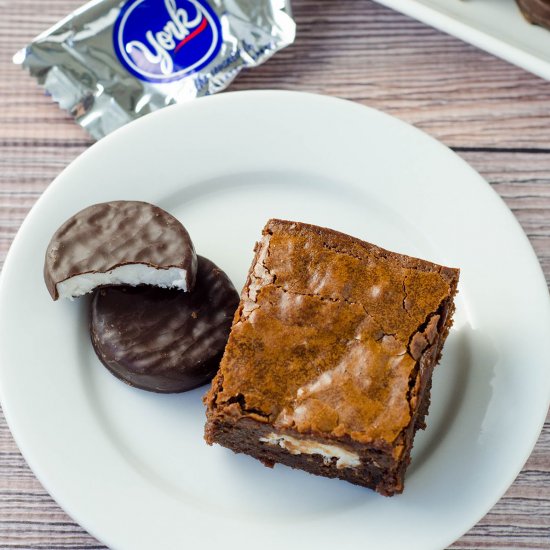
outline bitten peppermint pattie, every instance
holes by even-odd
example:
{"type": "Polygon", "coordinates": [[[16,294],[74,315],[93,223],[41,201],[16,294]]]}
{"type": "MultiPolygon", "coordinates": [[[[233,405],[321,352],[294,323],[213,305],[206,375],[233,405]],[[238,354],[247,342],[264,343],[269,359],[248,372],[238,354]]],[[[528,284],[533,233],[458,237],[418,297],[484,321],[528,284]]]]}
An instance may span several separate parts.
{"type": "Polygon", "coordinates": [[[416,430],[424,427],[429,406],[432,371],[439,360],[450,326],[460,271],[392,252],[330,229],[280,220],[270,220],[264,229],[241,298],[218,374],[204,400],[207,406],[206,440],[252,456],[269,466],[280,463],[318,475],[340,478],[390,496],[401,492],[416,430]]]}
{"type": "Polygon", "coordinates": [[[125,284],[133,286],[144,284],[190,291],[194,285],[197,267],[197,257],[189,234],[180,222],[166,211],[149,203],[136,201],[113,201],[93,205],[79,212],[67,220],[54,234],[47,248],[44,269],[44,277],[47,288],[54,300],[65,297],[74,298],[85,294],[100,286],[125,284]]]}
{"type": "Polygon", "coordinates": [[[198,267],[195,287],[192,292],[186,293],[176,290],[142,286],[134,288],[125,286],[104,288],[96,290],[91,306],[90,331],[93,346],[100,360],[114,375],[133,386],[155,392],[183,392],[199,386],[211,380],[218,368],[229,333],[233,316],[239,302],[239,296],[227,275],[208,259],[198,256],[198,267]]]}

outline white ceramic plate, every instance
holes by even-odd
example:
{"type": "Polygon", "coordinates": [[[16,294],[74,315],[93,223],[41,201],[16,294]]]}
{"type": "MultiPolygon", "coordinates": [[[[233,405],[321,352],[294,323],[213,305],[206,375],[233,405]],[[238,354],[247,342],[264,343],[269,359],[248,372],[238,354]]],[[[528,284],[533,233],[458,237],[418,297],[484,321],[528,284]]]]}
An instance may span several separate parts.
{"type": "Polygon", "coordinates": [[[100,141],[69,166],[44,193],[22,226],[6,261],[0,284],[0,388],[3,407],[18,444],[34,472],[61,506],[96,537],[116,549],[224,548],[232,550],[295,548],[358,548],[427,550],[445,547],[478,521],[512,483],[535,443],[548,408],[550,391],[550,307],[546,286],[533,251],[513,216],[481,177],[444,146],[410,126],[377,111],[337,99],[289,92],[240,92],[203,99],[145,117],[100,141]],[[320,478],[279,466],[271,471],[252,459],[203,442],[203,388],[183,395],[156,395],[127,387],[102,368],[89,343],[86,300],[52,303],[42,280],[42,259],[51,234],[64,220],[88,204],[116,199],[135,199],[153,202],[175,214],[188,228],[199,253],[217,262],[240,288],[252,258],[252,247],[269,216],[306,221],[338,229],[395,250],[463,268],[456,320],[435,377],[428,431],[418,434],[404,494],[390,499],[340,481],[320,478]]]}
{"type": "Polygon", "coordinates": [[[381,4],[385,5],[459,38],[523,68],[550,81],[550,31],[528,23],[522,15],[515,0],[375,0],[381,4]]]}

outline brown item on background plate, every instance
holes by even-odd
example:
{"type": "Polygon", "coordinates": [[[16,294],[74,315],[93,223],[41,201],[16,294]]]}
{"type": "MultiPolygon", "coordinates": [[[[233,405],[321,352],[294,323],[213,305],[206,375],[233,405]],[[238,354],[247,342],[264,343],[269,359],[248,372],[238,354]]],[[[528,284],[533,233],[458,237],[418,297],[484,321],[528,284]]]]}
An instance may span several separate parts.
{"type": "Polygon", "coordinates": [[[550,29],[550,0],[516,0],[517,3],[522,13],[528,22],[550,29]]]}
{"type": "Polygon", "coordinates": [[[432,371],[439,358],[450,327],[460,271],[392,252],[330,229],[294,222],[271,219],[263,230],[219,370],[205,399],[207,409],[206,440],[252,456],[269,466],[279,463],[327,477],[337,477],[388,495],[402,492],[416,429],[424,428],[429,406],[432,371]]]}

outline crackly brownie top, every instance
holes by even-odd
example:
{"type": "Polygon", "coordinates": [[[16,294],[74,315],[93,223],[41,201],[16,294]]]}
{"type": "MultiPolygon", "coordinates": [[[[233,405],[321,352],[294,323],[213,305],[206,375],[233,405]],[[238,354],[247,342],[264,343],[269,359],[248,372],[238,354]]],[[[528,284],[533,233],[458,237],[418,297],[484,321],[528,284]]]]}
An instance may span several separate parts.
{"type": "Polygon", "coordinates": [[[229,418],[251,417],[281,429],[292,429],[302,433],[320,433],[336,437],[348,436],[358,441],[380,441],[392,444],[411,419],[414,396],[409,385],[422,352],[433,342],[438,332],[441,306],[455,292],[459,271],[421,260],[393,253],[341,233],[311,225],[271,219],[265,227],[244,289],[220,370],[206,399],[210,410],[229,418]]]}

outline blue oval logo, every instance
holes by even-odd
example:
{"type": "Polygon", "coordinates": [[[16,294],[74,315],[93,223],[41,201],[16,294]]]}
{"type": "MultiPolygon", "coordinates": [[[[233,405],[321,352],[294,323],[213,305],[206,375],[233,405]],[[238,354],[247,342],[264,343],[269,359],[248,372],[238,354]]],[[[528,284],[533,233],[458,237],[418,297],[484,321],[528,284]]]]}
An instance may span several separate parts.
{"type": "Polygon", "coordinates": [[[113,35],[114,49],[120,61],[127,70],[139,79],[151,82],[168,82],[180,79],[198,71],[211,62],[221,48],[221,27],[218,17],[205,0],[129,0],[123,6],[115,24],[113,35]]]}

